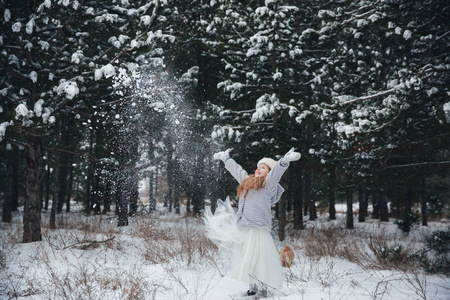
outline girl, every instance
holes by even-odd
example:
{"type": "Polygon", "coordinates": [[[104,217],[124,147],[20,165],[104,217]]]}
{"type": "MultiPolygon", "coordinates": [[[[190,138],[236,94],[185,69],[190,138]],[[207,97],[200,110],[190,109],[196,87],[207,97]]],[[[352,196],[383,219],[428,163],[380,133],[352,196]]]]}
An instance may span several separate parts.
{"type": "Polygon", "coordinates": [[[215,154],[213,159],[220,159],[225,163],[225,167],[239,183],[237,190],[237,197],[239,201],[238,211],[235,213],[228,200],[226,202],[218,201],[218,206],[213,216],[208,207],[204,217],[207,236],[218,246],[223,255],[225,250],[230,250],[232,254],[232,265],[230,274],[232,278],[249,283],[248,296],[255,295],[258,289],[258,283],[260,283],[262,296],[267,296],[267,286],[276,287],[282,285],[282,270],[273,239],[270,233],[271,229],[271,205],[278,202],[284,190],[279,183],[282,176],[288,167],[290,162],[300,159],[301,155],[292,148],[286,155],[277,162],[270,158],[263,158],[258,162],[255,174],[249,176],[246,171],[229,156],[230,149],[215,154]]]}

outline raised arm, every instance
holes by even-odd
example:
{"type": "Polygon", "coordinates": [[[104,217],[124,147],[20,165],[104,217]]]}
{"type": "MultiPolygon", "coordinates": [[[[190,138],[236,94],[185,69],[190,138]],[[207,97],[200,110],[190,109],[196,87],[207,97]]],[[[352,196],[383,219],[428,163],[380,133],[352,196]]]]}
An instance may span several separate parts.
{"type": "Polygon", "coordinates": [[[274,167],[268,174],[266,178],[266,180],[267,188],[271,189],[275,189],[277,186],[282,176],[289,166],[289,163],[292,161],[300,160],[301,154],[297,152],[294,152],[294,148],[291,148],[285,155],[285,156],[278,161],[274,167]]]}
{"type": "Polygon", "coordinates": [[[231,158],[230,159],[229,152],[233,149],[228,149],[225,151],[219,152],[214,154],[213,158],[216,159],[221,160],[225,163],[225,167],[236,180],[240,183],[245,179],[248,177],[248,173],[238,164],[231,158]]]}

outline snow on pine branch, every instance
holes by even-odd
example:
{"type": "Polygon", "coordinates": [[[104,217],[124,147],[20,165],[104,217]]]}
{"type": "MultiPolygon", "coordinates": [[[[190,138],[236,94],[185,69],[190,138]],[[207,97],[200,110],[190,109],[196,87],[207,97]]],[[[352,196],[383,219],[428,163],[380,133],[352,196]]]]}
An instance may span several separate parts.
{"type": "Polygon", "coordinates": [[[279,100],[276,94],[268,95],[270,94],[266,94],[257,99],[256,104],[256,111],[252,114],[251,123],[255,123],[258,122],[263,121],[269,116],[273,115],[276,109],[279,104],[279,100]]]}
{"type": "Polygon", "coordinates": [[[231,140],[234,138],[235,143],[236,142],[240,142],[241,141],[242,133],[238,130],[244,127],[238,126],[236,127],[228,125],[222,125],[224,126],[216,125],[215,125],[211,134],[212,141],[213,140],[217,140],[224,141],[225,138],[229,139],[227,140],[231,140]]]}

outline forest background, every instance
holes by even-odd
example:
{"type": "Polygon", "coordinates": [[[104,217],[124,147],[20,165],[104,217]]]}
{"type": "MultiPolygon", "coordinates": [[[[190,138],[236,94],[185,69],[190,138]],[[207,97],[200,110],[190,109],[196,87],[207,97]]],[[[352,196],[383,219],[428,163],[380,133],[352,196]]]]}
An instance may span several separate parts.
{"type": "Polygon", "coordinates": [[[448,215],[449,201],[450,98],[449,83],[450,7],[447,1],[380,1],[285,1],[271,0],[261,1],[81,0],[0,1],[0,54],[0,179],[3,222],[11,222],[12,212],[23,206],[23,243],[41,240],[41,212],[50,210],[50,227],[55,227],[56,214],[70,210],[71,199],[83,204],[85,215],[106,213],[114,204],[118,226],[126,226],[130,217],[141,211],[153,212],[158,201],[180,214],[180,202],[187,204],[187,214],[199,215],[208,203],[214,210],[215,199],[233,196],[235,185],[224,171],[223,165],[211,159],[214,152],[233,147],[232,156],[250,172],[262,156],[278,157],[294,146],[302,155],[301,161],[292,164],[282,183],[287,191],[276,208],[279,239],[284,240],[286,226],[302,230],[305,220],[315,220],[319,214],[326,213],[332,221],[336,216],[335,205],[342,202],[348,204],[346,228],[354,228],[353,203],[359,202],[358,221],[364,222],[371,204],[373,208],[371,218],[387,221],[392,217],[406,233],[418,222],[426,226],[430,217],[448,215]],[[140,202],[139,185],[144,179],[148,188],[148,202],[140,202]]]}

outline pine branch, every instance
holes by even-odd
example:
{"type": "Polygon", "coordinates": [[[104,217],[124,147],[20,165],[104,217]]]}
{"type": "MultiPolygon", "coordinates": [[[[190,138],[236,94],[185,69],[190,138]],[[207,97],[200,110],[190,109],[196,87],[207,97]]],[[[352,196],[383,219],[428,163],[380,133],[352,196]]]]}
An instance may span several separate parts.
{"type": "Polygon", "coordinates": [[[438,162],[427,162],[415,163],[399,165],[394,165],[383,168],[384,169],[403,168],[419,166],[428,166],[441,165],[445,165],[450,164],[450,161],[442,161],[438,162]]]}

